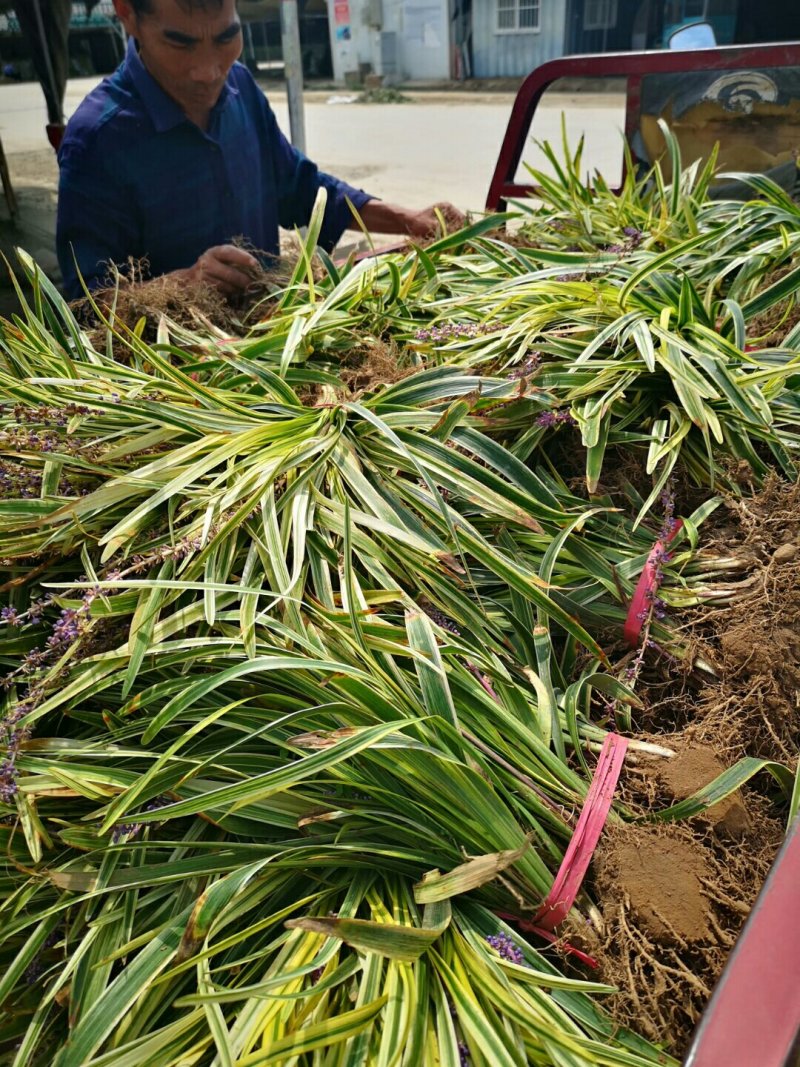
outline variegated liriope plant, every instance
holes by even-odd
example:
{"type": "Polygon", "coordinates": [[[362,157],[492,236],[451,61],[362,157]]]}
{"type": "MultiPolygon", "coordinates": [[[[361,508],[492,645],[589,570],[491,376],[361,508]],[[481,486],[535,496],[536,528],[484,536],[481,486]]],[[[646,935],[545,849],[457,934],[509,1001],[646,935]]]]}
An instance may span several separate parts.
{"type": "MultiPolygon", "coordinates": [[[[107,348],[91,340],[49,284],[23,255],[33,294],[22,315],[2,325],[0,561],[6,596],[0,652],[6,674],[0,804],[3,849],[0,1001],[7,1062],[63,1067],[217,1065],[638,1065],[674,1062],[602,1011],[603,986],[580,978],[497,916],[533,917],[553,884],[606,731],[596,708],[630,730],[636,672],[613,669],[607,650],[660,525],[667,476],[677,460],[707,485],[745,439],[763,463],[793,464],[791,347],[745,354],[747,266],[729,258],[700,300],[683,225],[722,240],[689,177],[675,191],[628,184],[622,198],[665,221],[650,252],[645,237],[629,253],[562,252],[557,228],[532,215],[530,248],[492,235],[496,217],[410,253],[314,273],[303,261],[267,315],[239,341],[161,322],[155,344],[111,321],[107,348]],[[411,373],[355,394],[335,372],[350,351],[392,342],[411,373]],[[598,489],[608,443],[645,453],[654,485],[646,498],[630,487],[626,507],[598,489]],[[546,449],[557,433],[585,445],[588,493],[569,486],[546,449]],[[667,245],[688,281],[662,282],[667,245]],[[582,279],[554,281],[566,268],[582,279]]],[[[694,557],[698,527],[715,505],[708,499],[686,520],[662,597],[685,605],[706,594],[710,565],[694,557]]],[[[746,760],[708,790],[708,800],[730,793],[764,764],[746,760]]],[[[667,642],[671,631],[650,604],[645,632],[667,642]]],[[[600,913],[584,893],[574,915],[597,924],[600,913]]],[[[576,161],[556,188],[577,197],[576,161]]],[[[586,211],[610,212],[615,203],[600,190],[586,211]]],[[[703,810],[701,797],[664,818],[703,810]]],[[[768,766],[787,789],[788,771],[768,766]]]]}

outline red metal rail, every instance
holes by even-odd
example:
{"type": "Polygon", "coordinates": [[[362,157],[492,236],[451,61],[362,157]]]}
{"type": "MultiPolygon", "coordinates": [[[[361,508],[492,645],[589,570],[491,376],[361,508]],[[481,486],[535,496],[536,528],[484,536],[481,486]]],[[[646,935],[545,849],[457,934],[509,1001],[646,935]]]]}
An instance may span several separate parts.
{"type": "Polygon", "coordinates": [[[625,77],[627,81],[625,131],[629,141],[639,122],[641,82],[644,75],[758,68],[775,68],[800,65],[800,43],[792,43],[740,46],[692,51],[654,51],[574,56],[554,60],[539,67],[528,76],[518,91],[487,196],[486,207],[492,211],[504,209],[509,198],[522,198],[535,193],[535,185],[516,183],[515,178],[534,114],[544,92],[556,81],[563,78],[625,77]]]}

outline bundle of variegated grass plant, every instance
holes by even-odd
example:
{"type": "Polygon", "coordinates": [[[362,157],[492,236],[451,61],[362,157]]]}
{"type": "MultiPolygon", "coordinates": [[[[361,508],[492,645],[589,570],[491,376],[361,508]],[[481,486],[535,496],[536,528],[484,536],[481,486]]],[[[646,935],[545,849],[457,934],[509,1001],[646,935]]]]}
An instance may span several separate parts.
{"type": "MultiPolygon", "coordinates": [[[[329,284],[290,285],[264,325],[259,347],[247,349],[297,382],[336,389],[337,365],[353,351],[390,342],[412,348],[408,366],[456,365],[522,383],[519,400],[501,392],[484,392],[492,400],[498,430],[522,460],[534,453],[550,428],[572,418],[580,428],[589,493],[599,486],[607,450],[621,446],[639,455],[655,483],[646,508],[652,506],[678,462],[700,485],[737,490],[731,467],[747,462],[757,482],[773,467],[794,478],[798,443],[794,389],[800,331],[795,296],[800,276],[800,210],[781,188],[758,176],[749,177],[755,200],[746,204],[707,199],[714,165],[690,167],[674,185],[665,185],[659,167],[639,178],[631,165],[621,193],[613,195],[598,177],[590,189],[581,177],[581,148],[561,164],[548,148],[558,178],[536,173],[542,201],[513,245],[495,234],[502,217],[484,219],[425,248],[340,270],[329,264],[329,284]],[[535,403],[537,389],[544,391],[552,408],[543,420],[535,403]]],[[[681,173],[678,144],[668,135],[675,173],[681,173]]]]}
{"type": "MultiPolygon", "coordinates": [[[[546,245],[507,255],[493,218],[414,253],[313,276],[309,251],[265,321],[240,341],[160,323],[154,345],[110,322],[107,351],[97,351],[63,303],[25,258],[35,296],[25,315],[3,325],[1,557],[6,596],[0,655],[7,673],[0,833],[9,862],[2,877],[5,1046],[12,1064],[355,1064],[638,1064],[670,1062],[668,1056],[617,1025],[601,1008],[604,987],[580,979],[517,934],[497,914],[532,918],[552,886],[609,721],[629,729],[638,661],[608,662],[609,634],[619,632],[637,576],[659,531],[666,478],[678,456],[700,478],[715,462],[654,427],[661,400],[647,378],[653,292],[642,303],[642,329],[628,323],[590,350],[599,304],[587,309],[587,282],[553,282],[546,245]],[[570,487],[545,453],[551,432],[573,433],[599,430],[586,455],[592,490],[597,488],[606,443],[651,449],[653,490],[588,501],[570,487]],[[412,374],[355,396],[335,370],[342,358],[392,342],[412,374]]],[[[720,394],[750,436],[750,407],[770,455],[782,458],[794,441],[769,413],[791,411],[790,358],[766,364],[748,363],[720,394]]],[[[686,521],[661,596],[679,605],[707,596],[711,563],[695,557],[699,526],[715,505],[704,500],[686,521]]],[[[691,814],[736,789],[766,764],[747,760],[665,819],[691,814]]],[[[681,653],[653,601],[644,630],[681,653]]],[[[605,276],[617,308],[627,263],[616,254],[605,276]]],[[[657,337],[661,379],[677,373],[669,340],[657,337]]],[[[595,924],[600,916],[583,893],[572,916],[595,924]]],[[[720,366],[742,338],[722,332],[720,366]]],[[[721,410],[706,403],[708,427],[721,410]]],[[[788,789],[788,771],[769,766],[788,789]]]]}
{"type": "MultiPolygon", "coordinates": [[[[9,696],[4,798],[19,820],[5,842],[18,867],[7,884],[9,964],[2,989],[49,990],[38,1008],[17,993],[18,1064],[50,1055],[63,1064],[121,1062],[147,1054],[153,1062],[268,1062],[346,1043],[350,1061],[458,1062],[460,1046],[488,1062],[549,1061],[553,1049],[597,1063],[613,1025],[585,999],[596,987],[565,979],[491,915],[544,897],[569,832],[568,813],[585,793],[586,781],[548,751],[554,728],[562,751],[569,733],[563,712],[546,704],[512,652],[514,631],[496,594],[506,577],[543,621],[553,617],[590,649],[593,640],[549,595],[533,567],[494,547],[470,518],[484,492],[494,520],[539,529],[533,510],[568,538],[576,522],[551,491],[541,503],[504,471],[473,464],[484,484],[448,475],[447,502],[425,432],[441,420],[421,406],[405,408],[396,430],[365,406],[303,410],[282,385],[210,389],[140,344],[135,355],[151,368],[121,367],[89,350],[40,350],[43,325],[33,316],[9,346],[5,435],[20,493],[2,503],[9,582],[22,579],[5,612],[9,696]],[[422,589],[436,622],[415,605],[422,589]],[[57,999],[69,999],[69,1030],[57,999]]],[[[615,1041],[617,1062],[649,1062],[648,1047],[625,1034],[615,1041]]],[[[623,684],[605,677],[617,697],[633,699],[623,684]]]]}

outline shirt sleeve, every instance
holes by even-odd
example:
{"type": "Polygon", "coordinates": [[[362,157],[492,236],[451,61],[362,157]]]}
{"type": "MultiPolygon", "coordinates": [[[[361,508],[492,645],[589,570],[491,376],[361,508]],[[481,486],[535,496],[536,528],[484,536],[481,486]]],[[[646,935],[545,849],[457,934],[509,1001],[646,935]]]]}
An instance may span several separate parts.
{"type": "Polygon", "coordinates": [[[64,291],[68,299],[79,298],[84,290],[81,280],[91,289],[100,286],[107,275],[109,263],[125,264],[129,256],[138,254],[139,231],[135,201],[123,183],[110,171],[107,158],[97,145],[69,137],[69,133],[58,156],[60,168],[56,244],[64,291]]]}
{"type": "Polygon", "coordinates": [[[286,229],[308,225],[319,188],[324,187],[328,193],[318,244],[330,253],[354,218],[348,199],[358,211],[374,196],[320,170],[317,165],[292,146],[279,127],[273,112],[261,91],[257,90],[264,103],[264,117],[267,124],[267,140],[272,157],[278,200],[278,220],[281,227],[286,229]]]}

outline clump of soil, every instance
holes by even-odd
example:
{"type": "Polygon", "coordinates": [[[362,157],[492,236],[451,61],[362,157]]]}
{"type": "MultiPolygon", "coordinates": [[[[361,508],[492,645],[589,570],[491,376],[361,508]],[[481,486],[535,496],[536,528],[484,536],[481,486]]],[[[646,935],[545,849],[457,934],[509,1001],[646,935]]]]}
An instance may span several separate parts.
{"type": "MultiPolygon", "coordinates": [[[[726,769],[726,764],[717,752],[711,747],[684,737],[676,744],[668,740],[669,745],[677,750],[674,758],[653,760],[652,773],[663,790],[677,803],[686,799],[719,777],[726,769]]],[[[711,826],[716,836],[734,840],[742,840],[753,827],[742,796],[737,792],[714,805],[699,817],[711,826]]]]}
{"type": "Polygon", "coordinates": [[[665,945],[692,946],[708,941],[712,933],[709,902],[702,892],[703,879],[708,877],[710,858],[690,833],[670,833],[654,827],[645,827],[636,831],[628,829],[610,835],[595,859],[596,880],[603,897],[618,901],[620,897],[632,918],[650,938],[665,945]]]}

